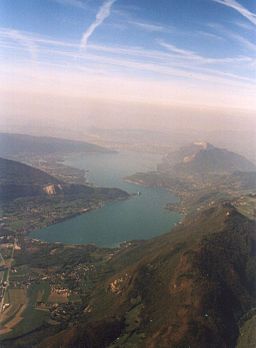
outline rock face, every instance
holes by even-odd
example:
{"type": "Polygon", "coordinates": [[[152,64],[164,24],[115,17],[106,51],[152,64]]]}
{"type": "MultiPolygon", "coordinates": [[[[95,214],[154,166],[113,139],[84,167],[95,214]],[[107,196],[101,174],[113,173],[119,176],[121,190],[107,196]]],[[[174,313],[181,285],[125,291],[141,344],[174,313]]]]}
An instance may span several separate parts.
{"type": "Polygon", "coordinates": [[[60,184],[56,185],[52,184],[48,185],[47,185],[43,187],[43,191],[49,196],[53,196],[62,191],[63,191],[62,185],[60,184]]]}
{"type": "Polygon", "coordinates": [[[114,280],[109,284],[109,288],[112,293],[117,295],[122,294],[122,293],[125,289],[127,285],[127,283],[130,279],[128,273],[123,274],[125,275],[119,277],[114,280]]]}
{"type": "Polygon", "coordinates": [[[205,142],[197,142],[181,148],[177,151],[167,155],[162,164],[160,164],[158,169],[163,172],[167,172],[175,176],[194,175],[221,174],[230,174],[236,171],[243,171],[245,172],[256,171],[256,166],[245,158],[228,150],[217,148],[210,144],[205,142]]]}

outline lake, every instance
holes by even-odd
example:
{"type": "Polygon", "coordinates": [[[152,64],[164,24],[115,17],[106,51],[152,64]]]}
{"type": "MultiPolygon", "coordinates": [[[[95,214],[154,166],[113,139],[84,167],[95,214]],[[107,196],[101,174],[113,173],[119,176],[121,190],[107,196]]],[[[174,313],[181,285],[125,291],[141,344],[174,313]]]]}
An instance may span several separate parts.
{"type": "Polygon", "coordinates": [[[118,153],[77,155],[66,158],[64,164],[81,169],[85,169],[88,181],[96,186],[115,187],[121,188],[129,193],[135,193],[140,191],[141,195],[134,196],[124,201],[111,202],[99,209],[95,210],[65,221],[31,233],[31,237],[43,240],[49,242],[59,242],[71,244],[77,244],[92,243],[99,246],[112,247],[119,245],[122,241],[148,239],[167,232],[180,220],[180,215],[174,212],[170,212],[165,209],[166,204],[176,202],[178,199],[163,188],[155,188],[140,186],[130,183],[125,182],[123,178],[136,172],[149,171],[155,170],[157,164],[161,159],[160,155],[143,153],[127,152],[122,152],[118,153]]]}

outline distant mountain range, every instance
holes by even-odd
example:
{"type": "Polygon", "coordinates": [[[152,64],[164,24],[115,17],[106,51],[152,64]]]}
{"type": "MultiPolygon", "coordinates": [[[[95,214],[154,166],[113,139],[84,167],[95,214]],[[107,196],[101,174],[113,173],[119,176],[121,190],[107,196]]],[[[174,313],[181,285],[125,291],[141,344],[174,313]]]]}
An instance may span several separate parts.
{"type": "Polygon", "coordinates": [[[91,152],[112,152],[107,149],[97,145],[81,141],[75,141],[64,139],[49,137],[42,137],[20,134],[0,133],[0,157],[23,155],[29,154],[36,155],[63,154],[69,153],[80,152],[90,153],[91,152]]]}
{"type": "Polygon", "coordinates": [[[219,148],[205,142],[197,142],[181,148],[178,151],[170,153],[164,158],[163,163],[159,165],[158,170],[169,173],[176,176],[201,175],[199,176],[210,174],[230,174],[237,171],[241,171],[245,172],[256,171],[256,166],[244,157],[228,150],[219,148]]]}

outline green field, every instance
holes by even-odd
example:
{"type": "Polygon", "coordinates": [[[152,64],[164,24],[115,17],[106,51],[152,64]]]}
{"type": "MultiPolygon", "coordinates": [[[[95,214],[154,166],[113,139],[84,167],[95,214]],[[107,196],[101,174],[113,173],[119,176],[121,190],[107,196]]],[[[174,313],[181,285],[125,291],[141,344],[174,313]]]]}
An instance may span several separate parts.
{"type": "MultiPolygon", "coordinates": [[[[35,309],[36,303],[39,297],[43,301],[47,301],[50,291],[48,282],[42,282],[33,285],[29,288],[28,293],[29,301],[27,306],[22,315],[23,318],[11,332],[4,335],[2,335],[1,339],[8,339],[16,337],[25,334],[34,330],[42,325],[49,317],[49,311],[43,311],[35,309]]],[[[19,289],[10,289],[9,297],[16,301],[22,301],[25,299],[21,297],[22,294],[16,290],[21,290],[19,289]]]]}
{"type": "Polygon", "coordinates": [[[237,208],[240,213],[246,216],[250,219],[255,219],[256,217],[256,197],[248,195],[249,196],[243,196],[238,199],[235,203],[236,208],[237,208]]]}
{"type": "Polygon", "coordinates": [[[256,315],[254,315],[254,316],[245,322],[242,326],[240,330],[240,334],[236,348],[255,348],[256,346],[256,315]]]}

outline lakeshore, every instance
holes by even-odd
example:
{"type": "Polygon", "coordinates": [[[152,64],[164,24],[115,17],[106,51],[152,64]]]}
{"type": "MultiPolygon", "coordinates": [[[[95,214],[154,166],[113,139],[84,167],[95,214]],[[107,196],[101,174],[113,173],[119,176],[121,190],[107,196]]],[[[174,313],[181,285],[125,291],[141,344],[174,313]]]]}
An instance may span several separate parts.
{"type": "Polygon", "coordinates": [[[86,213],[31,233],[30,237],[40,239],[49,242],[60,242],[68,244],[91,243],[105,247],[114,247],[127,240],[133,240],[148,239],[167,232],[180,220],[180,215],[176,212],[169,212],[165,208],[168,203],[176,203],[178,199],[163,188],[142,186],[137,184],[127,182],[126,177],[138,171],[154,170],[157,164],[160,159],[160,155],[144,154],[136,154],[128,152],[123,152],[116,154],[101,154],[85,156],[75,156],[66,158],[64,164],[87,172],[89,182],[96,186],[114,187],[124,190],[129,193],[130,197],[126,200],[119,200],[112,202],[107,202],[101,209],[92,210],[86,213]]]}

